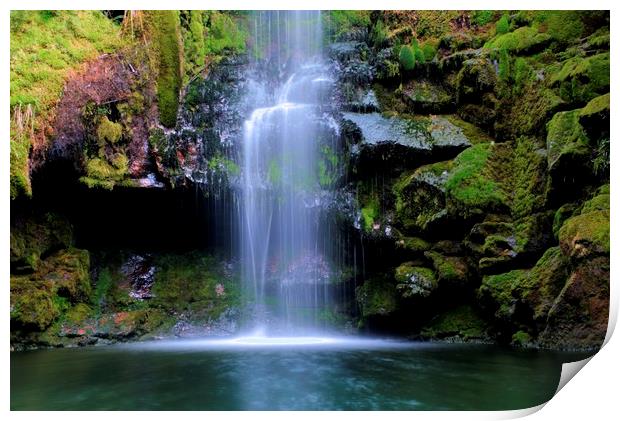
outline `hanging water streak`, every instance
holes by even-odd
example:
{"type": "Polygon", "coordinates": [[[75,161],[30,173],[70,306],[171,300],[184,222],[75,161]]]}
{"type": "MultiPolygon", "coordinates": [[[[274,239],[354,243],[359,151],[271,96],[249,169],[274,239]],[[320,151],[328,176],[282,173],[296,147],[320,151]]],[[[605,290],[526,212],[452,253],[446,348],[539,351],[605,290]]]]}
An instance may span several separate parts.
{"type": "Polygon", "coordinates": [[[330,302],[329,285],[333,272],[323,246],[319,242],[321,235],[320,210],[316,199],[320,184],[318,174],[318,155],[325,124],[321,116],[322,106],[328,98],[332,83],[325,65],[321,59],[322,30],[320,12],[316,11],[256,12],[253,23],[255,68],[266,62],[271,72],[256,84],[262,87],[256,97],[270,90],[270,83],[277,86],[272,93],[272,103],[256,108],[244,125],[242,171],[243,169],[241,239],[242,276],[248,293],[256,303],[254,328],[261,327],[276,331],[294,331],[299,334],[320,327],[322,314],[330,302]]]}

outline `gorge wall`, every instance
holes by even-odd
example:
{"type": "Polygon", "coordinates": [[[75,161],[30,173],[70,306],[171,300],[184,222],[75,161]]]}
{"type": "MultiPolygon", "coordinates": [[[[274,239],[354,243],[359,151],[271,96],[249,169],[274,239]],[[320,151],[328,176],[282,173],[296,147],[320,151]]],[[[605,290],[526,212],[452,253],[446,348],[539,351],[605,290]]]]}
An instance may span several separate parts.
{"type": "MultiPolygon", "coordinates": [[[[446,11],[324,12],[325,52],[335,85],[329,102],[336,105],[337,144],[321,143],[315,198],[326,224],[336,220],[340,272],[332,281],[339,297],[338,305],[321,314],[324,324],[338,331],[396,334],[419,339],[498,342],[505,345],[594,350],[602,344],[607,328],[609,297],[609,12],[446,11]]],[[[243,320],[253,317],[240,285],[236,250],[241,129],[252,108],[247,101],[249,61],[263,63],[255,71],[267,87],[286,76],[286,67],[266,57],[251,57],[253,39],[249,16],[241,12],[33,12],[11,14],[11,343],[16,348],[100,343],[171,336],[236,334],[243,320]]]]}

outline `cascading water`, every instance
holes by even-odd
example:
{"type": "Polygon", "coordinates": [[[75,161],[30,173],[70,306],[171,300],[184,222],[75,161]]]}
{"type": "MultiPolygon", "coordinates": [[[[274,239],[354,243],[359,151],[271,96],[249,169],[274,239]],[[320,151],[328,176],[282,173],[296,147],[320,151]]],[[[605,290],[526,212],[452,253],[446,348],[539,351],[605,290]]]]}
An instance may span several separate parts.
{"type": "Polygon", "coordinates": [[[321,59],[322,36],[320,11],[259,12],[254,15],[254,45],[255,69],[267,64],[268,74],[251,83],[250,95],[257,106],[245,122],[241,164],[242,169],[241,250],[242,274],[247,294],[255,303],[253,328],[267,329],[271,333],[305,333],[319,328],[331,302],[331,284],[334,273],[325,243],[326,235],[318,198],[329,184],[329,170],[324,162],[326,153],[334,154],[334,128],[324,111],[329,102],[332,83],[328,67],[321,59]]]}

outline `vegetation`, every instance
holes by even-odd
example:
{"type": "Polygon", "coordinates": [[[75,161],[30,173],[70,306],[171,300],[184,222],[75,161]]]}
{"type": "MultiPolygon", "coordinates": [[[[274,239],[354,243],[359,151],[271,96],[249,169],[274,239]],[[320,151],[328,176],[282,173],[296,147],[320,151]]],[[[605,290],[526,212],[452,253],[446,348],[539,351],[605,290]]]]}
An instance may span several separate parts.
{"type": "Polygon", "coordinates": [[[115,52],[121,45],[119,27],[98,11],[25,11],[11,11],[10,79],[11,135],[11,198],[31,194],[29,155],[31,147],[44,147],[48,141],[47,136],[54,118],[54,108],[62,93],[63,87],[71,71],[76,69],[85,62],[101,54],[115,52]]]}

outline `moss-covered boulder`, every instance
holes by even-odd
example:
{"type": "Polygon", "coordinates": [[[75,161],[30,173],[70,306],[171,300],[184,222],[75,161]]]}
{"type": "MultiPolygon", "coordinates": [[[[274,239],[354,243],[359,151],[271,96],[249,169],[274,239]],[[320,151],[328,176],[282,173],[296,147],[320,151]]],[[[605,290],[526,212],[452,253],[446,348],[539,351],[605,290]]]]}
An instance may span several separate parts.
{"type": "Polygon", "coordinates": [[[559,231],[559,238],[560,246],[564,254],[575,260],[598,255],[608,255],[610,251],[610,210],[592,210],[567,219],[559,231]]]}
{"type": "Polygon", "coordinates": [[[42,263],[39,275],[46,281],[51,281],[58,296],[68,298],[72,303],[85,302],[89,302],[91,298],[91,290],[89,270],[90,270],[90,257],[88,251],[74,248],[70,248],[58,252],[44,260],[42,263]]]}
{"type": "Polygon", "coordinates": [[[407,231],[421,233],[435,228],[443,223],[447,214],[445,207],[445,183],[448,178],[452,164],[451,160],[421,167],[413,172],[403,174],[395,184],[393,189],[396,199],[395,207],[397,223],[407,231]]]}
{"type": "Polygon", "coordinates": [[[553,304],[547,316],[547,326],[540,336],[540,343],[546,347],[566,349],[598,349],[602,344],[606,335],[609,318],[609,298],[610,262],[608,257],[601,256],[582,262],[575,268],[553,304]]]}
{"type": "Polygon", "coordinates": [[[528,270],[515,270],[505,273],[494,275],[485,276],[479,289],[477,295],[482,308],[496,319],[505,324],[512,324],[516,319],[515,314],[517,310],[518,298],[513,296],[513,292],[518,286],[528,275],[528,270]]]}
{"type": "Polygon", "coordinates": [[[414,80],[404,85],[401,91],[405,103],[408,104],[413,113],[432,114],[439,114],[452,112],[455,107],[454,99],[441,85],[427,80],[414,80]]]}
{"type": "Polygon", "coordinates": [[[495,70],[492,63],[485,57],[464,60],[456,79],[456,100],[458,104],[469,103],[480,103],[483,94],[488,93],[493,91],[497,82],[497,78],[495,70]]]}
{"type": "Polygon", "coordinates": [[[610,84],[610,54],[607,52],[587,57],[582,57],[578,56],[566,60],[559,72],[554,75],[550,80],[551,86],[559,89],[560,95],[565,101],[581,105],[584,104],[598,96],[609,92],[610,84]]]}
{"type": "Polygon", "coordinates": [[[395,285],[384,278],[372,278],[366,280],[363,284],[356,289],[356,299],[359,305],[361,311],[362,317],[366,318],[374,316],[386,316],[397,310],[397,294],[395,285]]]}
{"type": "Polygon", "coordinates": [[[395,278],[397,282],[397,289],[403,298],[427,298],[438,288],[438,282],[435,273],[430,268],[415,266],[413,262],[406,262],[395,269],[395,278]]]}
{"type": "Polygon", "coordinates": [[[552,38],[549,34],[539,32],[536,28],[525,26],[517,29],[512,32],[499,35],[485,44],[485,48],[492,49],[505,50],[517,54],[531,54],[539,52],[549,45],[552,38]]]}
{"type": "Polygon", "coordinates": [[[585,130],[591,142],[604,138],[609,139],[610,131],[610,93],[592,99],[585,107],[580,110],[579,117],[579,122],[585,130]]]}
{"type": "Polygon", "coordinates": [[[447,198],[446,202],[448,213],[457,217],[464,218],[484,215],[490,212],[504,212],[508,206],[508,201],[499,183],[495,178],[495,174],[489,171],[489,159],[495,147],[492,143],[481,143],[464,150],[454,161],[453,167],[445,184],[447,198]]]}
{"type": "Polygon", "coordinates": [[[553,234],[556,239],[558,238],[560,228],[561,228],[565,221],[576,214],[578,214],[580,210],[580,207],[578,203],[573,202],[565,204],[558,208],[554,215],[553,224],[552,228],[553,234]]]}
{"type": "Polygon", "coordinates": [[[72,243],[72,228],[69,222],[65,219],[55,214],[49,213],[44,215],[24,216],[20,216],[13,218],[11,222],[10,239],[10,261],[12,271],[22,272],[27,271],[34,271],[38,269],[41,257],[61,248],[69,247],[72,243]]]}
{"type": "Polygon", "coordinates": [[[548,167],[551,174],[556,174],[562,176],[569,172],[577,172],[581,167],[580,162],[587,161],[591,151],[589,146],[587,137],[582,127],[579,123],[580,110],[572,110],[574,111],[560,112],[554,115],[547,125],[547,151],[548,167]]]}
{"type": "Polygon", "coordinates": [[[35,330],[41,331],[49,327],[60,314],[60,304],[56,299],[52,282],[39,279],[30,275],[24,275],[20,276],[11,276],[11,282],[10,317],[12,326],[12,330],[16,329],[35,330]]]}
{"type": "Polygon", "coordinates": [[[465,258],[457,256],[446,256],[434,251],[427,251],[424,256],[431,260],[440,286],[445,287],[464,287],[468,283],[470,276],[469,267],[465,258]]]}
{"type": "Polygon", "coordinates": [[[439,314],[421,329],[420,336],[426,339],[472,341],[491,341],[487,331],[489,326],[471,305],[463,305],[439,314]]]}

